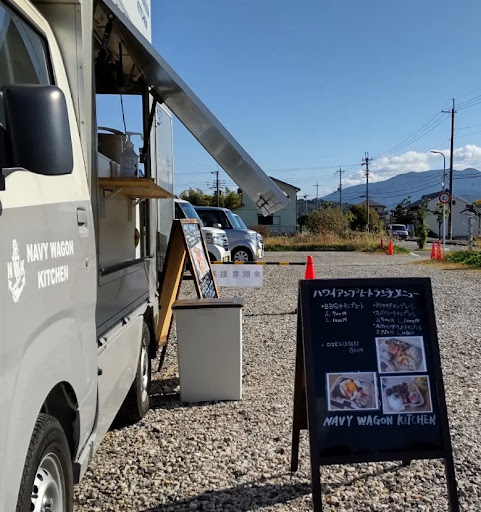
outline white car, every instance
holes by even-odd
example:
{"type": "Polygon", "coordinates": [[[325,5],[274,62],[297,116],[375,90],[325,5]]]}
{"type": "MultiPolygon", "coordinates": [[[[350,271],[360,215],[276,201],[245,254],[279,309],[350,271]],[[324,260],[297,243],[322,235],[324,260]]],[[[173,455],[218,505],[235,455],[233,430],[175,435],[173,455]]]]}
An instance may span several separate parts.
{"type": "Polygon", "coordinates": [[[409,235],[406,225],[400,224],[390,224],[387,228],[387,233],[395,238],[403,239],[407,239],[409,235]]]}
{"type": "Polygon", "coordinates": [[[179,219],[186,218],[198,220],[201,226],[201,229],[206,241],[208,250],[209,257],[211,261],[218,261],[227,262],[231,261],[231,253],[229,249],[229,244],[227,236],[224,230],[218,228],[208,227],[204,226],[198,214],[190,202],[177,198],[174,200],[175,206],[175,218],[179,219]]]}

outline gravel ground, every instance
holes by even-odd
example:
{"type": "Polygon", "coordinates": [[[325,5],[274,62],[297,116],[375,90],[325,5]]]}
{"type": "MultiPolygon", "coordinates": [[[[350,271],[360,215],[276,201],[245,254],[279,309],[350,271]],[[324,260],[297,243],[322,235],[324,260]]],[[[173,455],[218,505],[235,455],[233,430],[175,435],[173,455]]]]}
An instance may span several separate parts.
{"type": "MultiPolygon", "coordinates": [[[[192,405],[179,402],[175,343],[170,344],[164,370],[153,378],[152,409],[141,424],[115,429],[108,433],[76,493],[76,512],[109,511],[163,512],[178,511],[312,511],[310,488],[310,469],[307,434],[301,435],[300,471],[291,477],[289,471],[295,348],[297,282],[303,275],[304,267],[265,267],[264,287],[260,289],[220,289],[223,296],[244,296],[246,301],[244,312],[243,401],[192,405]]],[[[429,276],[432,280],[456,469],[462,510],[481,511],[481,451],[478,432],[481,421],[481,385],[478,359],[481,335],[481,319],[478,303],[481,287],[481,273],[461,270],[445,270],[430,265],[412,265],[420,259],[412,255],[391,256],[333,252],[313,254],[317,277],[388,277],[429,276]]],[[[324,510],[329,511],[448,511],[443,464],[439,461],[416,461],[406,468],[397,463],[367,464],[323,467],[321,472],[324,492],[324,510]]],[[[265,260],[305,261],[306,253],[270,253],[265,260]]],[[[182,296],[193,296],[192,283],[183,283],[182,296]]]]}

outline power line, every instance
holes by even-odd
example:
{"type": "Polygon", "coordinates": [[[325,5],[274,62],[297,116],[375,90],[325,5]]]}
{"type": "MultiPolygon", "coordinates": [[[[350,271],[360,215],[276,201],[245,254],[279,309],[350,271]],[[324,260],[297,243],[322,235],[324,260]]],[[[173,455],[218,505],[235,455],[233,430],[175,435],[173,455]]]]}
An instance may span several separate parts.
{"type": "Polygon", "coordinates": [[[477,131],[472,132],[468,134],[462,135],[457,137],[457,139],[462,138],[469,137],[475,134],[480,133],[481,133],[481,130],[477,130],[477,131]]]}
{"type": "Polygon", "coordinates": [[[382,153],[378,154],[375,158],[377,159],[381,157],[395,152],[402,148],[411,143],[411,140],[417,137],[422,134],[429,128],[431,128],[433,124],[437,123],[441,118],[444,119],[441,112],[437,112],[431,119],[419,128],[416,131],[396,145],[387,150],[382,153]]]}
{"type": "Polygon", "coordinates": [[[408,139],[406,139],[404,143],[402,143],[381,155],[377,157],[378,159],[384,157],[390,157],[402,150],[413,144],[434,130],[447,120],[443,117],[436,119],[436,123],[431,125],[421,132],[416,136],[412,136],[408,139]]]}
{"type": "Polygon", "coordinates": [[[481,94],[470,99],[465,101],[458,104],[458,108],[468,108],[473,102],[477,102],[481,101],[481,94]]]}

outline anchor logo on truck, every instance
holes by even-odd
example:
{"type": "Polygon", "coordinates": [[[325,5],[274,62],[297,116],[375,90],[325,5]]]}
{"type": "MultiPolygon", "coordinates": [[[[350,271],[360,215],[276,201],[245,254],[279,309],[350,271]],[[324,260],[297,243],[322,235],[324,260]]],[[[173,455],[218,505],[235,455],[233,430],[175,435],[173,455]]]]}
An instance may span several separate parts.
{"type": "Polygon", "coordinates": [[[22,293],[26,283],[25,268],[25,260],[20,259],[18,244],[15,238],[12,242],[12,261],[7,262],[8,280],[8,286],[9,290],[12,294],[13,301],[17,303],[22,293]]]}

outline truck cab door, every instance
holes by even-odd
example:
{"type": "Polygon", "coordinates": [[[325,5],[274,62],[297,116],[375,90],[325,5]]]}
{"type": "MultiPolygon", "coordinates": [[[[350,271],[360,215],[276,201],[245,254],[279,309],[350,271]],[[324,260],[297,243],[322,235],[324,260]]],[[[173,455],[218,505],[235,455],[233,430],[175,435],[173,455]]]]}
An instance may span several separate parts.
{"type": "Polygon", "coordinates": [[[0,291],[2,339],[0,346],[0,453],[9,470],[0,473],[0,493],[4,498],[5,510],[15,510],[20,479],[35,421],[50,392],[60,386],[66,389],[79,417],[76,445],[83,447],[95,421],[97,373],[96,355],[95,312],[97,282],[93,222],[87,178],[73,106],[60,52],[48,25],[29,2],[21,2],[22,10],[13,10],[0,0],[0,146],[1,163],[0,198],[0,291]]]}

